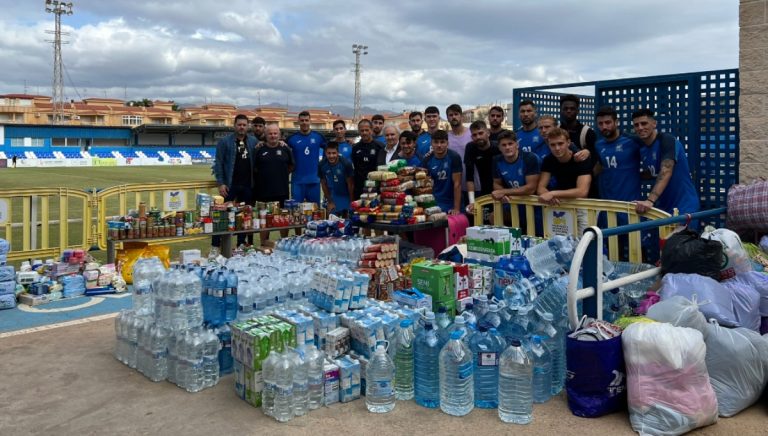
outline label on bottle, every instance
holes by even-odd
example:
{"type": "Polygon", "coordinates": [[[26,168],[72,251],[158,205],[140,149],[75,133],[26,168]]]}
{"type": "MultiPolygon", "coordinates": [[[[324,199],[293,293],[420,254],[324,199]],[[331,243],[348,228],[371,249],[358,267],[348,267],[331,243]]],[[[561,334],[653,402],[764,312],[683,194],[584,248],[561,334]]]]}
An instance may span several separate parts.
{"type": "Polygon", "coordinates": [[[282,386],[276,386],[275,387],[275,392],[278,396],[279,395],[289,396],[293,394],[293,385],[280,387],[282,386]]]}
{"type": "Polygon", "coordinates": [[[370,383],[371,396],[379,396],[384,397],[391,396],[393,392],[392,381],[390,380],[381,380],[383,381],[378,381],[370,383]]]}
{"type": "Polygon", "coordinates": [[[463,364],[458,367],[458,376],[460,380],[462,380],[470,378],[473,376],[473,364],[471,361],[463,364]]]}
{"type": "Polygon", "coordinates": [[[478,366],[498,366],[499,361],[498,358],[498,354],[495,352],[478,352],[478,366]]]}

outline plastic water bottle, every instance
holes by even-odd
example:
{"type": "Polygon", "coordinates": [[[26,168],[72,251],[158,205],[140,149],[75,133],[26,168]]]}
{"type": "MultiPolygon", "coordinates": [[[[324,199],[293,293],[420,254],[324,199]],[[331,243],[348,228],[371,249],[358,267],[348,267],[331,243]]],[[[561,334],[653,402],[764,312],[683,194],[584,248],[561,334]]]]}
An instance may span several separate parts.
{"type": "Polygon", "coordinates": [[[574,239],[570,236],[566,237],[558,235],[546,242],[533,246],[526,251],[525,256],[527,258],[534,273],[538,276],[546,278],[560,275],[563,269],[569,266],[572,259],[576,243],[574,239]]]}
{"type": "Polygon", "coordinates": [[[453,331],[460,331],[461,335],[461,338],[467,345],[470,337],[470,332],[467,326],[466,319],[462,315],[458,315],[454,318],[454,322],[448,327],[446,337],[446,343],[453,331]]]}
{"type": "Polygon", "coordinates": [[[474,296],[474,301],[473,305],[474,313],[479,321],[484,316],[488,312],[489,308],[489,304],[487,295],[482,294],[474,296]]]}
{"type": "Polygon", "coordinates": [[[240,321],[248,320],[253,317],[254,306],[255,290],[252,282],[250,280],[247,282],[243,281],[239,281],[239,287],[237,295],[237,303],[238,307],[236,320],[240,321]]]}
{"type": "Polygon", "coordinates": [[[549,280],[547,287],[538,296],[534,301],[534,308],[537,313],[547,313],[558,314],[562,312],[562,308],[566,306],[567,302],[567,298],[566,296],[567,290],[563,281],[559,280],[549,280]]]}
{"type": "Polygon", "coordinates": [[[443,330],[449,327],[451,323],[451,320],[447,312],[447,309],[442,305],[438,310],[438,311],[435,317],[438,329],[443,330]]]}
{"type": "Polygon", "coordinates": [[[569,332],[570,328],[569,320],[567,312],[567,308],[564,307],[560,317],[556,319],[555,324],[558,331],[558,346],[561,351],[560,356],[561,361],[558,368],[553,367],[553,385],[552,389],[553,395],[559,394],[565,386],[567,367],[566,337],[569,332]]]}
{"type": "Polygon", "coordinates": [[[308,362],[306,361],[304,348],[297,348],[292,350],[294,371],[293,372],[293,410],[294,416],[303,416],[308,412],[309,408],[308,373],[308,362]]]}
{"type": "Polygon", "coordinates": [[[154,382],[165,380],[168,374],[168,368],[167,359],[168,353],[167,349],[169,336],[167,331],[157,326],[153,326],[150,341],[151,345],[152,363],[149,378],[154,382]]]}
{"type": "Polygon", "coordinates": [[[218,358],[219,352],[219,339],[215,333],[211,330],[206,330],[203,334],[203,359],[204,381],[204,387],[211,387],[217,384],[219,379],[219,362],[218,358]]]}
{"type": "Polygon", "coordinates": [[[551,355],[544,342],[543,338],[538,335],[532,335],[531,354],[533,362],[533,401],[536,403],[543,403],[549,400],[551,396],[552,386],[551,363],[551,355]]]}
{"type": "Polygon", "coordinates": [[[262,376],[263,380],[262,399],[262,410],[265,415],[270,416],[274,416],[275,398],[276,386],[275,373],[278,361],[280,360],[280,355],[277,351],[272,350],[266,359],[262,363],[262,376]]]}
{"type": "Polygon", "coordinates": [[[375,413],[385,413],[394,409],[395,405],[395,393],[393,387],[393,381],[395,369],[393,364],[383,345],[377,345],[376,349],[367,366],[366,371],[366,406],[369,411],[375,413]]]}
{"type": "Polygon", "coordinates": [[[232,373],[234,364],[231,351],[232,343],[232,334],[231,329],[228,324],[224,324],[217,329],[217,338],[220,344],[217,357],[220,376],[232,373]]]}
{"type": "Polygon", "coordinates": [[[324,389],[324,353],[316,348],[314,345],[307,345],[305,353],[305,359],[307,362],[308,390],[309,394],[309,409],[312,410],[319,408],[323,403],[324,389]]]}
{"type": "Polygon", "coordinates": [[[186,358],[188,367],[186,377],[186,382],[185,389],[189,392],[197,392],[205,388],[204,367],[204,359],[203,336],[201,332],[194,331],[189,333],[185,344],[186,350],[186,358]]]}
{"type": "Polygon", "coordinates": [[[532,420],[533,400],[532,396],[533,386],[533,365],[528,355],[522,346],[520,340],[513,340],[501,356],[499,361],[498,410],[499,417],[503,422],[519,424],[529,424],[532,420]]]}
{"type": "Polygon", "coordinates": [[[203,287],[201,279],[197,273],[191,271],[186,274],[186,300],[187,324],[189,328],[194,328],[202,325],[203,321],[203,311],[201,299],[203,292],[203,287]]]}
{"type": "Polygon", "coordinates": [[[499,311],[499,308],[497,304],[489,304],[489,310],[483,318],[479,322],[480,325],[486,324],[488,328],[498,328],[501,323],[501,319],[499,311]]]}
{"type": "Polygon", "coordinates": [[[540,292],[544,290],[548,282],[535,276],[530,278],[524,278],[509,285],[505,288],[504,295],[504,300],[508,308],[530,307],[536,299],[540,292]]]}
{"type": "Polygon", "coordinates": [[[225,313],[224,322],[230,322],[235,320],[237,316],[238,306],[237,300],[238,288],[238,278],[236,273],[230,270],[226,275],[227,281],[224,294],[225,313]]]}
{"type": "Polygon", "coordinates": [[[286,422],[293,418],[294,412],[294,401],[293,394],[294,380],[293,375],[294,369],[292,351],[288,350],[281,354],[276,364],[273,378],[275,382],[274,411],[273,417],[280,422],[286,422]]]}
{"type": "Polygon", "coordinates": [[[474,378],[474,406],[480,408],[496,408],[498,404],[498,373],[499,357],[506,347],[506,343],[498,334],[495,328],[489,329],[486,324],[481,323],[477,332],[472,335],[469,341],[469,347],[472,354],[474,378]]]}
{"type": "Polygon", "coordinates": [[[401,400],[411,400],[414,396],[414,336],[412,327],[413,323],[411,319],[405,319],[400,322],[395,341],[395,356],[394,360],[395,368],[395,379],[394,386],[396,399],[401,400]]]}
{"type": "Polygon", "coordinates": [[[466,327],[473,330],[477,328],[477,323],[478,319],[473,310],[474,306],[471,302],[465,306],[465,311],[460,314],[465,318],[466,327]]]}
{"type": "Polygon", "coordinates": [[[134,311],[140,315],[148,315],[154,313],[152,281],[148,273],[151,268],[150,259],[138,259],[134,265],[133,270],[133,282],[132,305],[134,311]]]}
{"type": "Polygon", "coordinates": [[[439,369],[440,375],[440,407],[443,412],[450,415],[461,416],[468,414],[474,407],[473,359],[469,350],[463,342],[459,331],[455,331],[440,353],[439,369]]]}
{"type": "Polygon", "coordinates": [[[539,315],[540,320],[536,328],[536,333],[542,336],[551,356],[551,370],[552,378],[551,395],[557,395],[562,389],[560,382],[561,375],[565,370],[564,357],[565,351],[561,346],[561,333],[554,324],[553,314],[549,313],[543,313],[539,315]]]}
{"type": "Polygon", "coordinates": [[[415,398],[416,403],[424,407],[431,408],[437,408],[440,403],[439,376],[438,377],[440,355],[442,344],[436,331],[431,321],[427,321],[424,326],[419,332],[416,339],[414,350],[415,372],[414,370],[415,398]]]}

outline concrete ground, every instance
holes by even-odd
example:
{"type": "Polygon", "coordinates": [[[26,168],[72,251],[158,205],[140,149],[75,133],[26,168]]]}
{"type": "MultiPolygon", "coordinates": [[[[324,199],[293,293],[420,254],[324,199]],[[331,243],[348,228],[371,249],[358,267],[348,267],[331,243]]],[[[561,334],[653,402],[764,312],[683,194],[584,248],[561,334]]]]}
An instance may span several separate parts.
{"type": "MultiPolygon", "coordinates": [[[[0,338],[0,375],[0,435],[100,435],[107,434],[186,435],[293,435],[388,434],[450,434],[473,435],[509,433],[547,435],[583,435],[588,434],[633,435],[626,412],[595,419],[577,418],[569,412],[563,395],[545,404],[534,406],[534,423],[527,426],[504,424],[498,419],[495,410],[475,410],[463,418],[450,417],[438,411],[421,408],[411,401],[399,402],[392,413],[382,415],[368,414],[363,400],[320,409],[286,424],[279,424],[235,396],[231,376],[225,377],[216,387],[192,395],[166,382],[154,383],[115,360],[112,355],[114,341],[113,320],[108,319],[71,326],[0,338]]],[[[724,419],[695,433],[705,435],[749,435],[768,434],[768,404],[764,398],[759,403],[734,418],[724,419]]]]}

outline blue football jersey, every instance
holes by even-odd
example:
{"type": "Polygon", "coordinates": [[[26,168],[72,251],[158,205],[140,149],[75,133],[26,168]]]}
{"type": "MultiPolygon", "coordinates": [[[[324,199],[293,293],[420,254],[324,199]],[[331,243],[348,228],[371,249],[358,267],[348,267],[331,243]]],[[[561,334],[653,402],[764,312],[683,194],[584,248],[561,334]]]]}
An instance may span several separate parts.
{"type": "Polygon", "coordinates": [[[608,142],[605,138],[600,138],[596,144],[596,148],[602,168],[599,179],[599,186],[600,198],[609,200],[628,201],[635,201],[640,199],[640,144],[622,133],[616,140],[608,142]]]}
{"type": "Polygon", "coordinates": [[[288,137],[286,141],[292,150],[295,162],[295,169],[292,176],[293,183],[319,183],[318,172],[318,167],[319,161],[322,156],[322,149],[325,148],[326,142],[325,138],[319,133],[311,130],[307,135],[297,132],[288,137]]]}
{"type": "Polygon", "coordinates": [[[662,160],[671,159],[675,161],[674,169],[670,180],[664,191],[655,203],[655,207],[672,214],[676,207],[680,214],[696,212],[700,209],[699,198],[691,178],[687,157],[683,146],[676,138],[673,146],[661,147],[661,137],[664,133],[659,133],[654,143],[649,146],[643,145],[640,149],[642,171],[655,177],[659,174],[662,160]]]}

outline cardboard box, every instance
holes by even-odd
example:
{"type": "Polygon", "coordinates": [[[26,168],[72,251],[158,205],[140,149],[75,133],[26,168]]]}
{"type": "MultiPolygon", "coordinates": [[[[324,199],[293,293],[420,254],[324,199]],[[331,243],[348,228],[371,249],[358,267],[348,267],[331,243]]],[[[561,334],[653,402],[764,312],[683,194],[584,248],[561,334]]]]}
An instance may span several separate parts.
{"type": "Polygon", "coordinates": [[[473,259],[491,262],[496,262],[500,256],[507,255],[511,252],[511,236],[510,229],[506,228],[486,226],[475,226],[467,228],[466,234],[467,248],[467,257],[473,259]]]}
{"type": "Polygon", "coordinates": [[[431,295],[423,293],[417,289],[413,288],[411,289],[406,289],[393,292],[393,300],[400,304],[418,309],[421,308],[425,308],[432,311],[432,299],[431,295]]]}
{"type": "Polygon", "coordinates": [[[442,306],[449,310],[449,314],[453,317],[453,312],[455,305],[455,285],[454,270],[452,265],[447,263],[437,263],[428,261],[413,265],[412,270],[412,280],[414,288],[432,297],[432,310],[436,312],[442,306]]]}
{"type": "Polygon", "coordinates": [[[326,361],[324,367],[324,404],[327,406],[339,402],[340,374],[340,367],[333,362],[326,361]]]}
{"type": "Polygon", "coordinates": [[[470,296],[469,287],[469,265],[465,264],[457,264],[453,266],[454,275],[455,297],[456,301],[466,298],[470,296]]]}

